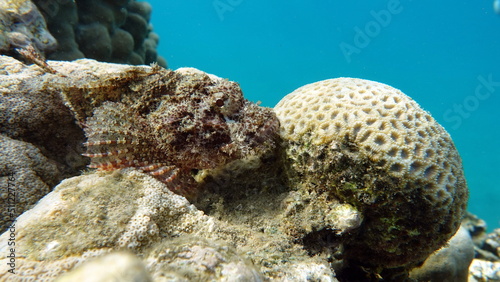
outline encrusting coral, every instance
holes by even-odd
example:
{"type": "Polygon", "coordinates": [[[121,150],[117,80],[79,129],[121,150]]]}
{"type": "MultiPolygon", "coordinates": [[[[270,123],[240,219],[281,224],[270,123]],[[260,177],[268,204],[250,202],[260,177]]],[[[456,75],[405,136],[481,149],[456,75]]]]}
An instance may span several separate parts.
{"type": "MultiPolygon", "coordinates": [[[[0,56],[0,133],[12,138],[36,145],[46,157],[57,162],[59,170],[67,177],[74,174],[85,167],[87,159],[81,155],[84,149],[82,145],[85,139],[83,131],[75,123],[75,119],[70,111],[64,104],[60,96],[61,84],[65,78],[51,73],[47,73],[35,65],[28,66],[10,57],[0,56]]],[[[53,180],[57,182],[62,179],[53,180]]]]}
{"type": "Polygon", "coordinates": [[[6,0],[0,2],[0,54],[7,54],[16,56],[40,66],[46,71],[53,73],[54,72],[45,61],[44,53],[55,49],[57,45],[55,38],[51,35],[47,29],[45,21],[38,9],[30,0],[6,0]]]}
{"type": "Polygon", "coordinates": [[[53,74],[44,72],[39,66],[34,65],[28,66],[10,57],[0,56],[0,179],[1,187],[0,206],[4,206],[9,198],[7,191],[9,181],[17,192],[16,205],[12,215],[7,216],[7,208],[2,210],[2,219],[0,219],[0,228],[4,230],[6,222],[10,216],[16,217],[33,205],[63,179],[78,174],[86,165],[89,159],[81,156],[83,152],[84,132],[75,124],[75,120],[59,95],[53,74]],[[7,181],[9,174],[15,180],[7,181]]]}
{"type": "Polygon", "coordinates": [[[366,267],[385,268],[410,267],[423,261],[431,253],[443,245],[458,229],[466,208],[468,193],[460,158],[448,133],[425,111],[414,101],[398,90],[383,84],[366,80],[350,78],[339,78],[317,82],[301,87],[282,99],[274,108],[281,123],[281,137],[286,141],[283,156],[289,183],[292,189],[299,189],[351,204],[362,213],[364,220],[356,236],[346,243],[345,258],[366,267]]]}
{"type": "Polygon", "coordinates": [[[134,281],[151,282],[153,281],[143,263],[135,256],[127,252],[113,252],[92,260],[64,275],[62,275],[55,280],[57,282],[62,282],[85,281],[89,279],[90,276],[93,281],[134,281]]]}
{"type": "Polygon", "coordinates": [[[242,224],[234,224],[206,215],[183,197],[175,194],[154,178],[131,168],[109,172],[99,172],[75,177],[65,180],[39,202],[36,206],[19,217],[16,224],[15,274],[9,273],[8,260],[10,231],[0,235],[0,281],[52,280],[82,264],[94,258],[111,252],[125,249],[140,258],[155,282],[164,278],[185,280],[188,276],[197,281],[230,281],[240,276],[245,281],[260,281],[264,278],[283,280],[305,277],[335,281],[333,271],[328,267],[328,263],[318,256],[310,257],[301,246],[293,244],[280,232],[263,232],[242,224]]]}
{"type": "Polygon", "coordinates": [[[60,173],[54,161],[50,160],[43,155],[40,150],[33,145],[19,140],[15,140],[1,134],[0,136],[0,207],[6,207],[1,210],[0,227],[0,231],[6,230],[16,217],[36,203],[41,197],[50,192],[51,188],[55,185],[60,178],[60,173]]]}

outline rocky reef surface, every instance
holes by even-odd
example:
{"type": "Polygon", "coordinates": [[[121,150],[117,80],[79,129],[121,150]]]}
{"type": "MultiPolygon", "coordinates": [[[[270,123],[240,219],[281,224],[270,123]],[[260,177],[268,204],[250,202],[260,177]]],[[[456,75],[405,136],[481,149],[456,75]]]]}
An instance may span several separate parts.
{"type": "Polygon", "coordinates": [[[48,61],[53,74],[36,65],[28,66],[10,57],[0,56],[0,104],[2,108],[0,150],[1,201],[4,233],[0,236],[0,281],[80,281],[89,276],[104,280],[110,277],[146,281],[381,281],[426,281],[446,277],[465,282],[468,275],[479,281],[495,275],[500,243],[498,233],[486,234],[484,223],[470,216],[461,224],[467,198],[467,191],[459,157],[448,134],[409,97],[391,87],[370,81],[344,78],[312,85],[290,94],[273,110],[246,101],[236,83],[190,68],[173,71],[154,66],[137,66],[103,63],[88,59],[71,62],[48,61]],[[419,137],[427,139],[422,148],[415,148],[419,137]],[[360,123],[350,121],[357,109],[360,123]]]}

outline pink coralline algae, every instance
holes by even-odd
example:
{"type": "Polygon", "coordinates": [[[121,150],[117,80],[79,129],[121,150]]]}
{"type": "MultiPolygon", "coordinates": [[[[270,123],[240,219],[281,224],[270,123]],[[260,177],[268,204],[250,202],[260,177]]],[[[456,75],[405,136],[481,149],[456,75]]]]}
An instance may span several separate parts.
{"type": "Polygon", "coordinates": [[[277,118],[271,109],[259,106],[244,99],[238,84],[191,68],[185,68],[174,71],[153,67],[150,72],[144,71],[132,71],[103,85],[94,85],[79,93],[67,93],[67,103],[83,125],[88,141],[84,144],[87,148],[86,156],[92,158],[89,167],[104,170],[112,170],[129,167],[134,167],[152,175],[166,184],[173,191],[189,198],[196,197],[196,185],[191,175],[198,170],[215,168],[231,161],[267,151],[273,148],[279,126],[277,118]]]}

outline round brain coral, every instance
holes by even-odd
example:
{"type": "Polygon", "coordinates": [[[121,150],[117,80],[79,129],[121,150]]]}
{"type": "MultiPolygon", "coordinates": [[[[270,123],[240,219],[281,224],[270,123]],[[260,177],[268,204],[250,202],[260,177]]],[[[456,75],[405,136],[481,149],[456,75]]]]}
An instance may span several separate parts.
{"type": "Polygon", "coordinates": [[[414,101],[400,91],[387,85],[371,81],[352,78],[336,78],[313,83],[299,88],[281,100],[274,108],[281,123],[281,136],[285,142],[284,158],[290,184],[295,189],[303,189],[353,205],[363,213],[364,221],[357,234],[346,243],[345,256],[350,260],[368,266],[387,268],[403,267],[408,268],[422,261],[431,253],[443,245],[458,229],[467,204],[468,192],[460,157],[448,133],[425,111],[414,101]]]}

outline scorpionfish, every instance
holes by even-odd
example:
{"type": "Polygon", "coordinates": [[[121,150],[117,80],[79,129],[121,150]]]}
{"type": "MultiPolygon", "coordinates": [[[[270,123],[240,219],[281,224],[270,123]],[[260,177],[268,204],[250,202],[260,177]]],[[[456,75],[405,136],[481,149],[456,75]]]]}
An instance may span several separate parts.
{"type": "Polygon", "coordinates": [[[267,151],[275,146],[279,124],[276,116],[270,108],[262,107],[245,99],[238,84],[191,68],[183,68],[176,71],[162,70],[155,66],[151,75],[141,75],[155,77],[132,82],[121,85],[118,79],[113,91],[104,89],[93,91],[87,89],[87,93],[93,92],[94,97],[90,104],[95,106],[90,114],[85,114],[85,109],[76,110],[77,117],[87,116],[82,122],[88,140],[84,144],[88,151],[83,155],[92,158],[89,167],[101,170],[113,170],[122,168],[133,167],[151,175],[165,183],[170,190],[188,198],[196,198],[197,188],[192,174],[198,170],[215,168],[237,159],[267,151]],[[128,89],[129,94],[116,95],[116,88],[128,89]],[[104,98],[97,98],[99,91],[106,93],[104,98]]]}

